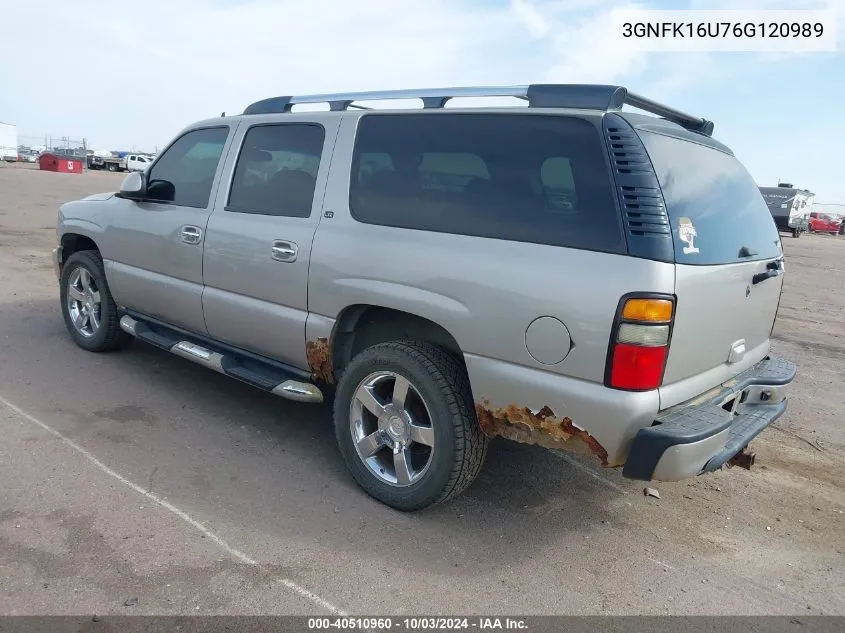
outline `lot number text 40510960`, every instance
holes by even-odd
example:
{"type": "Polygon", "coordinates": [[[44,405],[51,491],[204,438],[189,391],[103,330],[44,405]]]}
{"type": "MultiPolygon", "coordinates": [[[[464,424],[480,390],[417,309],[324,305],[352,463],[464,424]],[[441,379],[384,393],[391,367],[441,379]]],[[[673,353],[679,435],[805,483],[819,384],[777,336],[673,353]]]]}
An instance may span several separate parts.
{"type": "Polygon", "coordinates": [[[393,629],[407,631],[446,630],[526,630],[527,626],[524,620],[518,618],[484,617],[404,617],[400,618],[380,617],[316,617],[308,618],[308,630],[324,630],[341,629],[354,630],[385,631],[393,629]]]}

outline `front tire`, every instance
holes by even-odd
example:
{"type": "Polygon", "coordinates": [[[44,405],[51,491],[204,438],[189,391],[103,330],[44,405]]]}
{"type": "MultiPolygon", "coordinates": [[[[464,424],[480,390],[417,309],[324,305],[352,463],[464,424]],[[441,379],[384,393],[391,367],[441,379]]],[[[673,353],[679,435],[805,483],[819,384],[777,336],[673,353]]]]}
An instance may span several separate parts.
{"type": "Polygon", "coordinates": [[[484,462],[488,441],[476,420],[469,382],[464,368],[453,355],[431,344],[411,341],[395,341],[375,345],[358,354],[344,370],[339,382],[334,404],[334,423],[339,449],[346,465],[356,482],[372,497],[398,510],[413,511],[450,500],[464,491],[476,478],[484,462]]]}
{"type": "Polygon", "coordinates": [[[76,344],[84,349],[94,352],[105,352],[123,347],[131,341],[132,337],[120,328],[116,305],[109,290],[101,257],[98,251],[78,251],[70,256],[64,265],[60,280],[60,298],[63,317],[68,331],[76,344]]]}

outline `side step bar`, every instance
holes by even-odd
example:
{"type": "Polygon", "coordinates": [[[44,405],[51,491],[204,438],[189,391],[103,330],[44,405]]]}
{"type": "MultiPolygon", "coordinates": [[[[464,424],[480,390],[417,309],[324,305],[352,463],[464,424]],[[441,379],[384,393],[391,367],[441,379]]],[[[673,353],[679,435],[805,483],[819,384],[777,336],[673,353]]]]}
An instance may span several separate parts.
{"type": "Polygon", "coordinates": [[[263,390],[291,400],[310,403],[319,403],[324,401],[323,394],[319,387],[304,380],[293,372],[274,365],[229,351],[222,352],[191,340],[190,337],[172,329],[147,323],[124,314],[120,321],[121,329],[139,339],[227,376],[234,378],[263,390]]]}

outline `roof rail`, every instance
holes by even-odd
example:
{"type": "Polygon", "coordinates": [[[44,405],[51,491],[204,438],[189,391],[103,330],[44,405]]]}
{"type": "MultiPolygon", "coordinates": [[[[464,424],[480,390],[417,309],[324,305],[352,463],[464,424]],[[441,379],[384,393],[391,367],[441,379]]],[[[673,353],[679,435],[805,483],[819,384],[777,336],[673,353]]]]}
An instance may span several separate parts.
{"type": "Polygon", "coordinates": [[[665,105],[630,92],[622,86],[593,84],[532,84],[528,85],[442,88],[438,89],[416,89],[272,97],[252,103],[242,113],[248,115],[290,112],[293,105],[327,103],[332,111],[343,111],[349,108],[368,109],[353,102],[379,100],[421,99],[424,109],[443,108],[448,101],[454,98],[477,97],[515,97],[528,101],[528,107],[553,108],[570,108],[607,111],[620,110],[626,104],[667,119],[689,130],[711,137],[715,126],[711,121],[690,115],[665,105]]]}

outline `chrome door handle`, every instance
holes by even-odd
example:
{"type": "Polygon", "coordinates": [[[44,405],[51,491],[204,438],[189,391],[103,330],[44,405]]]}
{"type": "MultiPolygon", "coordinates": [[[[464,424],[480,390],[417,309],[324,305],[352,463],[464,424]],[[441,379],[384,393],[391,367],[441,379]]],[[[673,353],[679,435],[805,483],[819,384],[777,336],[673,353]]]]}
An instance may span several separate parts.
{"type": "Polygon", "coordinates": [[[271,250],[273,260],[289,263],[295,261],[298,253],[298,246],[292,242],[280,240],[275,240],[271,250]]]}
{"type": "Polygon", "coordinates": [[[200,228],[194,226],[186,225],[181,228],[181,237],[182,241],[188,244],[197,244],[200,242],[202,233],[200,228]]]}

